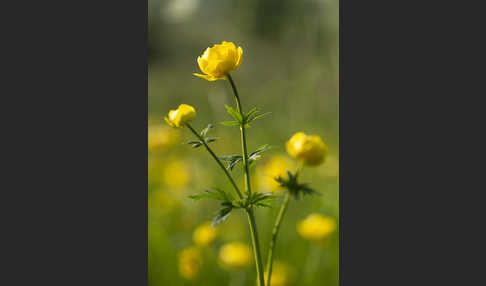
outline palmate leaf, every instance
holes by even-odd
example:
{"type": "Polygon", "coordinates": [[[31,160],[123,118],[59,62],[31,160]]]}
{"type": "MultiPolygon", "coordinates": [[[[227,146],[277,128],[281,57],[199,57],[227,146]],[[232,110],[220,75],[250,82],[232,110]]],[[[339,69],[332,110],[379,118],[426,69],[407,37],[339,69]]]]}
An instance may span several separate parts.
{"type": "Polygon", "coordinates": [[[261,156],[260,154],[267,150],[271,148],[268,144],[264,144],[266,145],[261,146],[254,151],[250,153],[248,157],[250,162],[252,161],[256,161],[257,159],[261,158],[261,156]]]}
{"type": "Polygon", "coordinates": [[[209,137],[204,139],[207,144],[208,142],[208,144],[217,140],[218,139],[220,138],[213,138],[209,137]]]}
{"type": "Polygon", "coordinates": [[[192,146],[192,148],[197,148],[201,146],[202,145],[204,145],[200,142],[202,141],[189,141],[185,143],[188,144],[192,146]]]}
{"type": "Polygon", "coordinates": [[[240,155],[231,155],[227,156],[223,156],[219,157],[219,159],[224,161],[228,162],[228,164],[226,168],[229,170],[233,170],[234,166],[241,161],[243,157],[240,155]]]}
{"type": "Polygon", "coordinates": [[[225,105],[225,109],[226,108],[228,113],[238,122],[241,124],[242,122],[243,124],[243,118],[239,112],[235,110],[231,107],[227,105],[225,105]]]}
{"type": "Polygon", "coordinates": [[[299,199],[305,195],[320,195],[320,193],[316,191],[309,187],[307,183],[299,183],[298,180],[298,173],[294,174],[293,174],[289,171],[287,171],[288,179],[284,178],[280,176],[274,179],[281,185],[279,186],[286,188],[290,193],[292,195],[297,199],[299,199]]]}

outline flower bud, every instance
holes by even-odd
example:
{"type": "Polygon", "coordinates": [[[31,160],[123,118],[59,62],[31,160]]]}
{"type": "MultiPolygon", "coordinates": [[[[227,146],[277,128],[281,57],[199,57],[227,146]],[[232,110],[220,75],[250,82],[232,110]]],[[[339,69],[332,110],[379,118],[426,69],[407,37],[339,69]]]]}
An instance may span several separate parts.
{"type": "Polygon", "coordinates": [[[307,135],[303,132],[299,132],[294,134],[286,144],[287,151],[292,157],[301,162],[305,165],[312,166],[316,166],[323,163],[328,153],[328,149],[327,145],[325,145],[320,137],[316,135],[307,135]]]}
{"type": "Polygon", "coordinates": [[[164,118],[167,123],[172,127],[181,127],[194,119],[196,115],[196,111],[195,110],[192,106],[186,104],[182,104],[175,110],[170,110],[170,111],[166,117],[164,118]]]}
{"type": "Polygon", "coordinates": [[[241,64],[243,51],[241,47],[236,48],[235,43],[223,41],[221,44],[217,44],[210,48],[208,47],[203,54],[204,55],[198,57],[197,60],[200,69],[205,75],[194,73],[194,75],[205,79],[209,81],[214,81],[220,79],[225,79],[227,73],[238,68],[241,64]]]}
{"type": "Polygon", "coordinates": [[[315,242],[319,242],[328,237],[331,233],[335,231],[336,227],[336,223],[335,220],[329,217],[324,217],[318,214],[313,213],[308,216],[308,217],[301,221],[297,225],[297,230],[299,234],[304,238],[315,242]]]}

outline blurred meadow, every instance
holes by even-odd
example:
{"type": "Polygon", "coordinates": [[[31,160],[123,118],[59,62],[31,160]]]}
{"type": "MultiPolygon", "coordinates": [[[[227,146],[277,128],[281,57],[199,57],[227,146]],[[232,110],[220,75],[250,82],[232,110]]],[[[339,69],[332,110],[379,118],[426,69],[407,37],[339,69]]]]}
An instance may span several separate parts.
{"type": "MultiPolygon", "coordinates": [[[[247,1],[169,0],[149,0],[148,43],[149,79],[148,228],[148,280],[150,286],[204,285],[211,286],[256,286],[253,256],[246,260],[241,244],[251,246],[247,220],[242,211],[235,211],[213,231],[205,223],[212,220],[220,204],[211,200],[193,201],[186,196],[212,188],[219,188],[232,192],[230,184],[204,148],[194,149],[183,143],[195,139],[187,128],[171,129],[163,120],[167,112],[184,102],[195,107],[197,114],[191,125],[199,131],[210,123],[215,126],[210,132],[211,137],[220,138],[210,145],[217,155],[241,154],[239,128],[224,126],[218,122],[231,120],[223,105],[235,106],[230,84],[225,80],[209,82],[191,74],[200,71],[196,59],[208,47],[223,41],[231,41],[243,48],[243,63],[232,74],[239,91],[243,107],[247,111],[254,107],[271,114],[253,123],[247,131],[248,149],[252,151],[264,144],[272,145],[252,169],[252,185],[254,190],[279,192],[271,177],[286,168],[295,168],[294,160],[285,152],[285,142],[297,131],[321,136],[330,151],[325,163],[319,166],[303,168],[302,181],[309,184],[322,195],[305,197],[298,201],[292,198],[280,230],[276,248],[272,285],[338,285],[338,227],[319,243],[300,236],[297,224],[313,212],[331,218],[339,225],[339,181],[338,177],[339,141],[339,69],[339,0],[251,0],[247,1]],[[240,265],[229,267],[224,263],[227,258],[240,265]]],[[[257,208],[256,213],[263,261],[265,262],[272,229],[281,201],[278,197],[271,208],[257,208]]],[[[239,185],[243,186],[243,169],[241,164],[231,172],[239,185]]]]}

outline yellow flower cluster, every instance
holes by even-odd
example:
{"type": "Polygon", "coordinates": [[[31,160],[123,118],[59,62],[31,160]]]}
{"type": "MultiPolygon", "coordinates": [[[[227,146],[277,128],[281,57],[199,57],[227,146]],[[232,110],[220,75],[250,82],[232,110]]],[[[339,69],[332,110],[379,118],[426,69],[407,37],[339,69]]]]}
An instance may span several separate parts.
{"type": "Polygon", "coordinates": [[[206,247],[208,246],[216,239],[217,235],[217,229],[211,227],[211,223],[209,222],[205,222],[198,226],[193,233],[193,240],[196,245],[202,247],[206,247]]]}
{"type": "Polygon", "coordinates": [[[196,111],[195,110],[192,106],[186,104],[182,104],[175,110],[170,110],[168,115],[164,118],[167,123],[172,127],[181,127],[183,126],[194,119],[196,115],[196,111]]]}
{"type": "Polygon", "coordinates": [[[252,253],[250,248],[248,244],[238,242],[229,243],[224,245],[220,250],[219,255],[219,259],[220,265],[224,268],[228,270],[234,270],[243,268],[248,267],[252,264],[252,253]]]}
{"type": "Polygon", "coordinates": [[[209,81],[213,81],[221,79],[225,79],[227,73],[238,68],[241,64],[243,51],[241,47],[236,48],[235,43],[223,41],[221,44],[217,44],[210,48],[208,47],[203,54],[197,58],[197,62],[201,71],[206,75],[194,73],[194,75],[200,77],[209,81]]]}
{"type": "Polygon", "coordinates": [[[196,247],[192,246],[181,251],[178,256],[178,264],[179,272],[181,276],[187,279],[192,280],[196,279],[200,271],[202,260],[200,251],[196,247]]]}
{"type": "Polygon", "coordinates": [[[315,213],[308,215],[308,217],[301,221],[297,225],[297,230],[300,235],[304,238],[316,242],[320,242],[326,238],[332,233],[336,230],[336,224],[335,220],[329,217],[325,217],[315,213]]]}
{"type": "Polygon", "coordinates": [[[303,132],[299,132],[294,134],[286,144],[287,151],[292,157],[301,162],[305,165],[312,166],[316,166],[324,162],[328,152],[328,147],[325,145],[320,137],[316,135],[307,135],[303,132]]]}

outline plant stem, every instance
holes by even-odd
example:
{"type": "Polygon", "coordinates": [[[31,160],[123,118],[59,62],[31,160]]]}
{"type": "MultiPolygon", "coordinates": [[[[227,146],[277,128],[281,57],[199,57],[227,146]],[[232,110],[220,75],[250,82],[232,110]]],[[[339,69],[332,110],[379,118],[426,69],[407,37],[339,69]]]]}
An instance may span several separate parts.
{"type": "MultiPolygon", "coordinates": [[[[251,238],[252,241],[258,281],[258,286],[265,286],[264,277],[263,266],[262,262],[257,229],[255,217],[252,206],[251,206],[246,210],[250,226],[251,238]]],[[[246,142],[245,123],[243,122],[240,126],[241,139],[243,158],[243,162],[245,170],[245,186],[246,194],[248,197],[251,195],[251,191],[250,176],[246,142]]],[[[228,72],[227,77],[232,87],[236,101],[238,111],[243,118],[244,114],[242,108],[241,102],[234,82],[230,74],[228,72]]]]}
{"type": "MultiPolygon", "coordinates": [[[[272,270],[273,262],[273,255],[275,247],[279,229],[289,203],[290,196],[290,192],[288,190],[285,195],[277,217],[272,231],[272,235],[269,247],[269,251],[268,253],[266,269],[267,269],[267,278],[266,285],[270,285],[271,279],[272,270]]],[[[303,165],[299,163],[296,173],[297,175],[302,171],[303,165]]]]}
{"type": "Polygon", "coordinates": [[[224,166],[223,164],[211,149],[207,144],[204,139],[200,134],[196,132],[190,124],[186,124],[186,125],[205,147],[218,164],[223,170],[233,186],[238,195],[241,200],[243,197],[241,193],[234,180],[228,171],[224,166]]]}
{"type": "MultiPolygon", "coordinates": [[[[245,188],[249,196],[250,194],[251,196],[251,190],[250,177],[247,151],[246,136],[245,128],[244,124],[240,124],[241,141],[243,157],[243,162],[245,170],[245,188]]],[[[236,100],[237,108],[238,111],[242,117],[244,116],[241,103],[236,87],[232,78],[230,74],[228,72],[227,76],[231,84],[234,94],[236,100]]]]}
{"type": "Polygon", "coordinates": [[[251,236],[253,247],[254,256],[258,281],[258,285],[263,286],[265,285],[264,278],[263,267],[261,257],[261,253],[258,239],[258,235],[255,218],[254,213],[252,208],[250,208],[246,210],[250,227],[251,236]]]}
{"type": "Polygon", "coordinates": [[[274,249],[276,244],[277,236],[279,229],[287,208],[289,201],[290,196],[290,192],[287,191],[285,195],[277,217],[276,220],[275,224],[273,228],[271,240],[270,242],[268,255],[267,260],[267,267],[266,265],[267,273],[267,278],[266,285],[270,285],[271,279],[273,261],[273,257],[274,249]]]}

